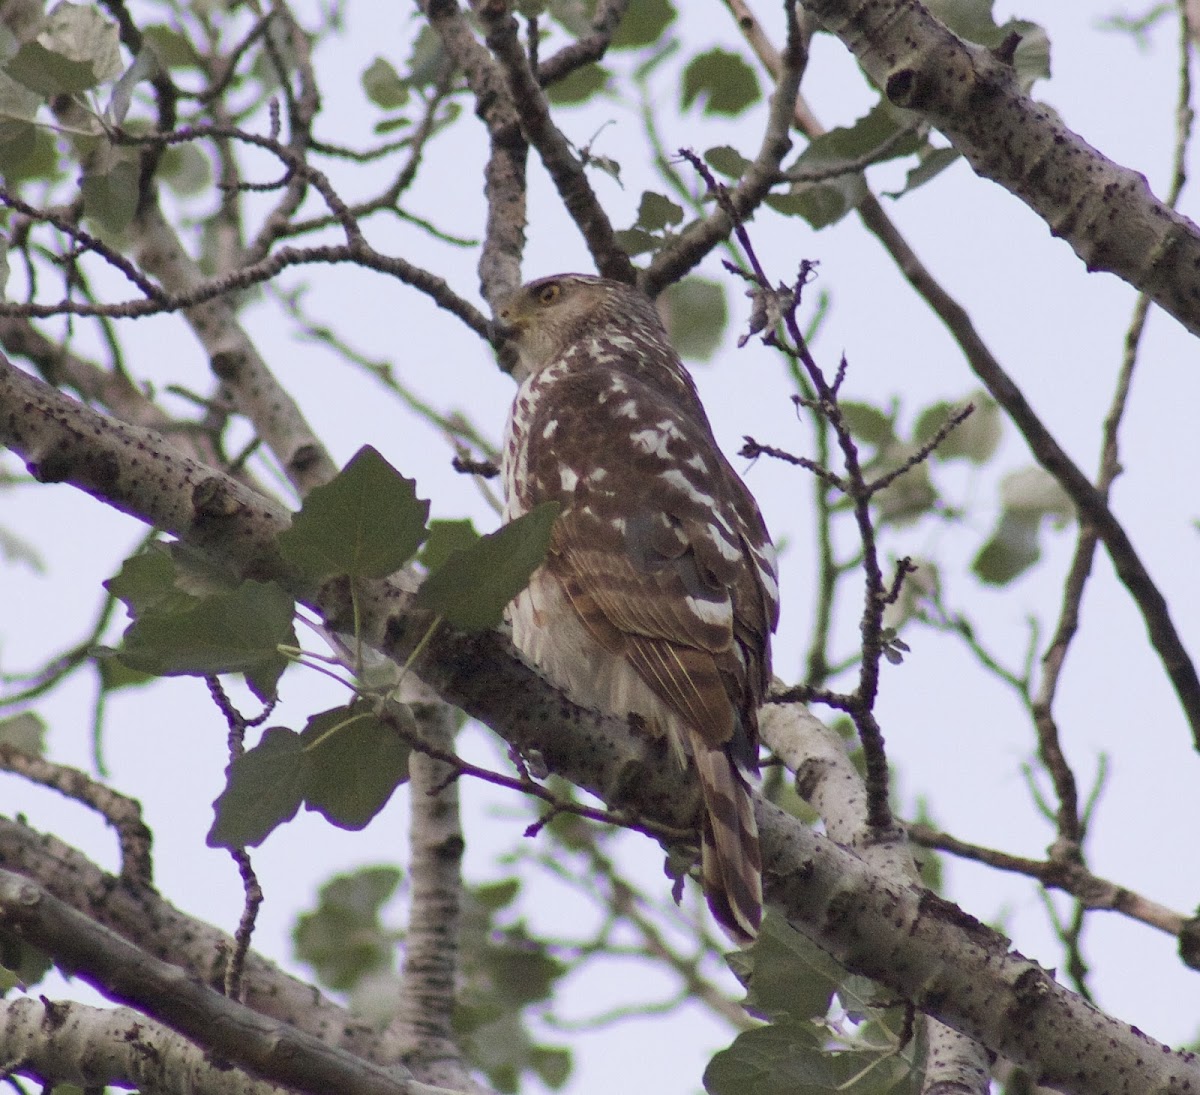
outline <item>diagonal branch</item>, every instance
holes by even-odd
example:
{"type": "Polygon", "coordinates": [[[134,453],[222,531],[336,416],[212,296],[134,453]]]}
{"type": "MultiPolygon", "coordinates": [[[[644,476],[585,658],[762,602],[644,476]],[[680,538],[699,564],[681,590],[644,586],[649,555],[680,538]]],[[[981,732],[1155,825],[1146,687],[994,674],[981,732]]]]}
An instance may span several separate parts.
{"type": "MultiPolygon", "coordinates": [[[[762,202],[779,177],[780,164],[791,147],[790,132],[800,85],[808,57],[795,6],[789,2],[786,6],[788,22],[787,40],[769,107],[767,125],[758,154],[736,186],[728,192],[729,205],[737,219],[744,222],[762,202]]],[[[659,251],[639,279],[639,287],[652,297],[680,278],[697,264],[734,229],[734,219],[721,202],[711,214],[688,225],[671,244],[659,251]]]]}
{"type": "Polygon", "coordinates": [[[356,1057],[276,1020],[269,1019],[203,985],[171,964],[155,958],[49,894],[40,885],[12,872],[0,870],[0,913],[7,930],[43,950],[110,998],[142,1006],[150,1002],[155,1018],[258,1077],[313,1095],[326,1095],[333,1090],[348,1095],[447,1095],[446,1090],[417,1083],[400,1067],[387,1068],[356,1057]]]}
{"type": "Polygon", "coordinates": [[[1153,196],[1144,175],[1112,162],[1065,125],[1056,113],[1021,92],[1010,60],[960,39],[916,0],[880,0],[866,5],[845,0],[808,0],[807,9],[853,52],[869,77],[895,105],[919,112],[946,136],[979,174],[1005,187],[1044,219],[1053,234],[1066,240],[1090,271],[1110,271],[1147,295],[1194,334],[1200,334],[1200,228],[1153,196]]]}
{"type": "Polygon", "coordinates": [[[98,1008],[72,1002],[20,996],[0,1002],[0,1043],[5,1051],[6,1079],[13,1060],[19,1062],[12,1074],[34,1076],[50,1089],[60,1084],[82,1085],[88,1090],[104,1090],[108,1084],[150,1092],[187,1091],[195,1095],[288,1095],[285,1088],[249,1079],[245,1074],[209,1058],[196,1044],[129,1008],[98,1008]]]}

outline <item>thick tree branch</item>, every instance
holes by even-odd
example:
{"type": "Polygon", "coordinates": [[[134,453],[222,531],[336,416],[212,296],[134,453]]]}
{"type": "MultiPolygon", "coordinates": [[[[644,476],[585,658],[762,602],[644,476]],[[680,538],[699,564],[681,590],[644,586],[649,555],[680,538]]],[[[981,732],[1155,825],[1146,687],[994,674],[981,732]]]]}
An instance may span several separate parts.
{"type": "Polygon", "coordinates": [[[56,763],[23,751],[8,743],[0,743],[0,769],[18,774],[29,781],[52,789],[100,814],[117,833],[120,850],[122,880],[133,885],[148,886],[152,885],[153,865],[151,851],[152,835],[142,818],[140,803],[97,782],[78,769],[56,763]]]}
{"type": "MultiPolygon", "coordinates": [[[[917,888],[882,880],[874,867],[760,798],[755,803],[764,856],[764,888],[767,899],[798,928],[850,970],[872,977],[925,1012],[1036,1073],[1042,1081],[1082,1095],[1135,1094],[1154,1086],[1168,1092],[1200,1084],[1200,1063],[1193,1054],[1172,1052],[1135,1029],[1095,1011],[1028,959],[1011,950],[1008,941],[951,904],[917,888]]],[[[149,432],[107,420],[6,364],[0,368],[0,440],[16,450],[39,477],[71,483],[144,521],[152,522],[225,560],[266,576],[276,572],[271,538],[288,523],[281,509],[223,476],[187,460],[149,432]]],[[[660,744],[643,741],[623,721],[581,709],[551,687],[517,656],[508,640],[496,632],[464,636],[443,626],[435,630],[412,667],[440,696],[491,727],[522,751],[536,749],[551,770],[619,806],[669,826],[689,825],[695,816],[695,790],[664,758],[660,744]]],[[[394,583],[363,583],[356,601],[362,639],[404,665],[430,628],[410,610],[411,593],[394,583]]],[[[353,613],[346,583],[334,580],[311,602],[332,628],[349,628],[353,613]]]]}
{"type": "Polygon", "coordinates": [[[455,0],[418,0],[418,6],[424,12],[450,58],[465,76],[476,102],[476,112],[488,130],[490,149],[485,174],[485,193],[487,200],[487,225],[478,269],[484,298],[493,303],[521,283],[521,257],[524,251],[526,216],[526,166],[528,149],[517,114],[497,63],[475,36],[455,0]]]}
{"type": "Polygon", "coordinates": [[[544,88],[557,81],[586,64],[599,61],[607,52],[619,23],[630,5],[630,0],[602,0],[596,6],[591,33],[578,39],[538,65],[537,70],[537,82],[544,88]]]}
{"type": "MultiPolygon", "coordinates": [[[[79,852],[50,835],[43,835],[20,823],[0,817],[0,866],[36,882],[58,899],[152,955],[157,956],[214,985],[220,984],[219,957],[234,948],[232,936],[185,915],[151,890],[122,884],[120,880],[100,870],[79,852]]],[[[248,955],[243,982],[243,1003],[263,1015],[284,1022],[319,1039],[368,1060],[383,1064],[395,1060],[399,1051],[394,1041],[378,1034],[366,1021],[354,1018],[308,984],[283,972],[253,952],[248,955]]]]}
{"type": "Polygon", "coordinates": [[[418,1083],[400,1067],[386,1068],[357,1057],[230,1000],[167,962],[157,959],[55,898],[27,877],[0,870],[0,915],[8,931],[39,948],[110,998],[146,1009],[161,1022],[261,1079],[314,1095],[326,1095],[333,1090],[346,1095],[447,1095],[446,1090],[418,1083]]]}
{"type": "Polygon", "coordinates": [[[1055,235],[1065,238],[1090,271],[1111,271],[1147,295],[1194,334],[1200,334],[1200,228],[1153,196],[1144,175],[1112,162],[1066,126],[1055,112],[1020,92],[1012,65],[989,50],[961,41],[916,0],[885,0],[864,4],[841,0],[808,0],[807,8],[854,53],[868,75],[896,105],[918,111],[947,137],[980,175],[1001,184],[1042,217],[1055,235]]]}
{"type": "MultiPolygon", "coordinates": [[[[841,739],[800,704],[768,705],[761,714],[760,731],[764,742],[795,775],[796,792],[822,814],[829,838],[853,849],[885,878],[896,884],[920,884],[919,873],[906,838],[879,843],[877,828],[871,823],[868,788],[846,751],[841,739]]],[[[986,1095],[991,1085],[986,1051],[980,1043],[930,1017],[925,1021],[930,1055],[923,1082],[924,1092],[955,1092],[959,1095],[986,1095]],[[957,1087],[936,1087],[953,1082],[957,1087]]]]}
{"type": "Polygon", "coordinates": [[[0,1002],[0,1046],[4,1047],[6,1069],[17,1061],[16,1074],[32,1076],[52,1087],[65,1083],[99,1090],[108,1086],[135,1087],[146,1093],[187,1091],[199,1095],[286,1095],[287,1089],[251,1079],[243,1072],[214,1061],[197,1045],[139,1012],[128,1008],[96,1008],[74,1002],[18,997],[0,1002]]]}

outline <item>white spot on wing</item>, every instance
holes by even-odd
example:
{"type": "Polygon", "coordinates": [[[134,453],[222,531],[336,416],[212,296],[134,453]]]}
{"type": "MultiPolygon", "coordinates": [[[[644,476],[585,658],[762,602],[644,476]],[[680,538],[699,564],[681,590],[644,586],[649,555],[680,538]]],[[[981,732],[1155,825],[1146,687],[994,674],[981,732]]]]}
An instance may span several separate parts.
{"type": "Polygon", "coordinates": [[[731,601],[727,599],[720,601],[715,601],[687,596],[686,601],[689,611],[697,618],[707,624],[721,626],[732,626],[733,615],[731,601]]]}
{"type": "Polygon", "coordinates": [[[633,419],[638,418],[640,414],[636,400],[628,399],[616,408],[616,415],[620,417],[627,417],[633,419]]]}
{"type": "Polygon", "coordinates": [[[576,472],[566,465],[560,465],[559,470],[560,486],[563,491],[569,492],[573,492],[578,484],[579,478],[576,472]]]}
{"type": "Polygon", "coordinates": [[[633,432],[629,437],[636,449],[648,455],[656,455],[664,460],[668,458],[667,444],[668,440],[667,436],[656,428],[652,427],[633,432]]]}
{"type": "Polygon", "coordinates": [[[678,469],[673,468],[660,473],[662,479],[683,492],[687,497],[698,505],[706,509],[714,509],[713,516],[724,525],[724,520],[715,509],[715,500],[709,495],[699,489],[678,469]]]}
{"type": "Polygon", "coordinates": [[[551,438],[558,428],[558,422],[555,420],[551,420],[544,428],[541,435],[543,439],[547,439],[551,438]]]}
{"type": "Polygon", "coordinates": [[[733,543],[729,540],[718,530],[711,538],[721,556],[728,561],[733,562],[739,562],[742,558],[742,551],[739,545],[733,543]]]}

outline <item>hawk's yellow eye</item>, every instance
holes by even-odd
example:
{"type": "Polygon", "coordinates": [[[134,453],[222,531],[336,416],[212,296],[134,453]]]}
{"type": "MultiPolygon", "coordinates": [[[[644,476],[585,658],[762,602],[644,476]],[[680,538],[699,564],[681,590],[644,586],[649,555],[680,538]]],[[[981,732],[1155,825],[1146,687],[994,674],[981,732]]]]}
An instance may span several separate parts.
{"type": "Polygon", "coordinates": [[[548,305],[557,300],[560,294],[560,285],[557,283],[551,283],[541,288],[538,292],[538,301],[544,305],[548,305]]]}

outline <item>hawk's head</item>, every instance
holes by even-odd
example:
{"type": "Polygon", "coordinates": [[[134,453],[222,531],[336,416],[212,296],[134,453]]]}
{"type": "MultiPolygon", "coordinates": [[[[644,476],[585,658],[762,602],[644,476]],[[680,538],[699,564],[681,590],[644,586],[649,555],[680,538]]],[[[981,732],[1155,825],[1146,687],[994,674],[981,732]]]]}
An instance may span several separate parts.
{"type": "Polygon", "coordinates": [[[666,337],[654,304],[637,289],[619,282],[590,275],[568,273],[542,278],[528,283],[500,302],[496,312],[496,333],[516,350],[517,362],[514,373],[519,380],[560,358],[572,345],[591,339],[603,338],[613,333],[632,333],[639,330],[663,341],[666,337]]]}

